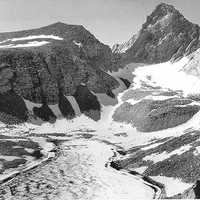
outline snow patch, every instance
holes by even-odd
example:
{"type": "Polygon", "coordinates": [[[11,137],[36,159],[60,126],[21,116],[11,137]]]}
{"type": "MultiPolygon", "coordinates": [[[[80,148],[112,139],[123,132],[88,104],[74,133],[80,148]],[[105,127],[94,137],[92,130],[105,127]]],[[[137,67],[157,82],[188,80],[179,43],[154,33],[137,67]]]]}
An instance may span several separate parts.
{"type": "Polygon", "coordinates": [[[19,44],[13,45],[15,44],[4,45],[0,45],[0,48],[19,48],[32,47],[36,47],[45,45],[51,42],[45,41],[32,41],[24,44],[19,44]]]}
{"type": "Polygon", "coordinates": [[[157,153],[152,154],[147,156],[142,159],[146,161],[148,161],[149,160],[154,162],[155,163],[165,160],[169,158],[174,155],[180,155],[190,150],[191,147],[192,149],[192,146],[190,145],[186,145],[181,147],[180,148],[173,151],[169,153],[168,154],[165,150],[164,152],[159,154],[157,153]]]}
{"type": "Polygon", "coordinates": [[[142,66],[146,65],[142,63],[131,63],[129,64],[123,68],[118,68],[120,69],[116,72],[112,71],[113,72],[108,72],[108,74],[112,75],[112,76],[126,79],[131,83],[133,83],[133,79],[134,77],[133,73],[136,68],[142,66]]]}
{"type": "Polygon", "coordinates": [[[143,174],[148,167],[147,166],[143,166],[141,167],[132,169],[135,171],[141,174],[143,174]]]}
{"type": "Polygon", "coordinates": [[[22,159],[20,157],[14,156],[10,156],[0,155],[0,161],[2,159],[8,161],[12,161],[16,159],[22,159]]]}
{"type": "Polygon", "coordinates": [[[20,37],[16,38],[8,39],[5,40],[0,42],[0,44],[11,41],[11,42],[20,41],[26,40],[41,39],[51,39],[58,40],[62,40],[64,39],[58,36],[52,35],[31,35],[24,37],[20,37]]]}
{"type": "Polygon", "coordinates": [[[73,40],[73,43],[80,48],[84,46],[83,45],[81,42],[76,42],[78,41],[73,40]]]}
{"type": "Polygon", "coordinates": [[[41,146],[42,148],[41,153],[46,156],[48,156],[49,152],[54,149],[55,146],[54,145],[52,142],[47,142],[47,140],[43,137],[30,137],[30,139],[34,142],[38,143],[40,147],[41,146]]]}
{"type": "Polygon", "coordinates": [[[141,148],[142,151],[145,151],[156,147],[164,143],[165,142],[156,142],[158,143],[151,144],[145,147],[141,148]]]}
{"type": "Polygon", "coordinates": [[[194,155],[197,156],[200,154],[200,146],[199,146],[197,147],[196,147],[194,151],[194,155]]]}
{"type": "Polygon", "coordinates": [[[63,116],[58,106],[58,104],[54,104],[56,105],[48,105],[49,107],[53,112],[56,116],[57,118],[61,118],[63,116]]]}
{"type": "Polygon", "coordinates": [[[70,103],[75,113],[75,116],[80,116],[81,114],[80,108],[76,100],[73,96],[65,96],[70,103]]]}
{"type": "Polygon", "coordinates": [[[182,193],[189,188],[192,187],[193,184],[186,183],[179,179],[171,177],[157,176],[152,176],[151,178],[155,179],[154,180],[159,182],[165,185],[165,187],[166,193],[168,197],[173,196],[177,194],[182,193]]]}
{"type": "Polygon", "coordinates": [[[28,100],[24,99],[23,99],[25,103],[28,110],[31,111],[32,111],[34,107],[41,107],[42,105],[43,104],[35,103],[34,103],[28,100]]]}

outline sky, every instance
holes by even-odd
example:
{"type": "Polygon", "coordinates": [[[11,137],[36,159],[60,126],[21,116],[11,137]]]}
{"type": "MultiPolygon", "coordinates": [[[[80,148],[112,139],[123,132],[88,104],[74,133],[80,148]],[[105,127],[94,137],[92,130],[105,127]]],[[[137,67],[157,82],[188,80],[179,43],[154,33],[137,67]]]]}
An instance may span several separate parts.
{"type": "Polygon", "coordinates": [[[59,21],[70,24],[81,24],[93,34],[102,42],[111,46],[116,43],[121,43],[126,41],[141,28],[142,24],[145,22],[147,15],[149,15],[159,3],[163,2],[174,5],[186,18],[195,23],[200,24],[200,0],[0,0],[0,32],[14,31],[40,27],[54,23],[59,21]]]}

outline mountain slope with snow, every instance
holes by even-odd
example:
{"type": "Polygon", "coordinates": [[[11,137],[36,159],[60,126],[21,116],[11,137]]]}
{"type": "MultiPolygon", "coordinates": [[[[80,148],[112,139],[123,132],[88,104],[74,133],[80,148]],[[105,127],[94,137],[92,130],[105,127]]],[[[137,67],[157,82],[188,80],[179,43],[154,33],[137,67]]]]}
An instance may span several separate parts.
{"type": "MultiPolygon", "coordinates": [[[[112,96],[112,90],[118,87],[118,81],[106,72],[112,69],[113,65],[113,56],[110,48],[99,41],[88,31],[82,26],[74,25],[70,25],[62,23],[57,23],[37,29],[22,31],[7,33],[0,33],[0,93],[3,103],[0,107],[0,121],[10,124],[34,120],[32,119],[55,122],[57,117],[65,117],[70,119],[75,116],[75,112],[72,107],[66,96],[74,97],[79,103],[88,101],[87,95],[94,96],[89,99],[96,99],[94,93],[100,93],[112,96]],[[21,101],[20,105],[23,104],[24,116],[19,118],[20,108],[16,103],[21,101]],[[25,104],[25,101],[35,105],[29,110],[25,104]],[[15,110],[9,109],[9,104],[16,105],[15,110]],[[56,114],[50,107],[57,106],[56,114]],[[85,91],[84,95],[79,92],[85,91]],[[78,89],[82,86],[82,90],[78,89]]],[[[91,117],[98,120],[100,113],[100,106],[96,107],[89,104],[87,106],[79,105],[81,112],[86,113],[91,117]]]]}
{"type": "Polygon", "coordinates": [[[198,197],[197,191],[200,177],[199,169],[200,141],[200,114],[199,27],[189,22],[172,6],[165,4],[160,4],[148,18],[139,33],[122,46],[118,45],[113,51],[116,55],[112,54],[111,49],[101,43],[82,26],[70,25],[58,23],[37,29],[10,33],[0,33],[0,184],[0,198],[7,199],[58,199],[63,199],[67,196],[69,200],[82,199],[96,199],[107,200],[149,198],[198,197]]]}
{"type": "Polygon", "coordinates": [[[146,21],[136,36],[133,36],[134,40],[130,44],[129,42],[119,45],[115,48],[114,52],[121,53],[122,59],[122,63],[138,62],[155,63],[165,62],[171,59],[175,59],[180,58],[193,52],[199,48],[199,31],[200,29],[198,25],[192,23],[185,19],[183,15],[171,5],[160,3],[155,9],[147,18],[146,21]]]}

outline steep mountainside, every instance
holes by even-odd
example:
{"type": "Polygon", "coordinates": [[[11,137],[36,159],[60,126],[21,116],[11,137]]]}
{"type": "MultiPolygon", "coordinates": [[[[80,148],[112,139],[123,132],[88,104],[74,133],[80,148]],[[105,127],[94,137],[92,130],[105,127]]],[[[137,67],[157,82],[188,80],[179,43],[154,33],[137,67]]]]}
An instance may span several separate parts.
{"type": "Polygon", "coordinates": [[[112,48],[112,52],[116,54],[119,53],[125,53],[130,47],[131,49],[131,47],[135,42],[137,38],[137,35],[133,35],[130,40],[122,44],[115,44],[112,48]]]}
{"type": "MultiPolygon", "coordinates": [[[[78,99],[77,88],[82,85],[86,87],[89,95],[90,91],[97,93],[103,93],[112,94],[112,89],[118,88],[118,82],[112,77],[105,72],[113,67],[113,58],[111,50],[109,47],[101,43],[90,33],[82,26],[74,25],[69,25],[61,23],[56,23],[45,27],[37,29],[8,33],[0,33],[0,93],[2,97],[2,101],[6,101],[5,106],[9,106],[7,99],[8,97],[11,105],[16,105],[18,100],[23,104],[24,99],[34,103],[41,104],[42,107],[38,110],[36,107],[32,109],[33,113],[41,118],[49,121],[50,117],[55,119],[55,115],[47,105],[58,104],[62,114],[70,118],[75,114],[70,104],[66,97],[75,95],[78,99]]],[[[14,115],[18,119],[17,108],[21,113],[21,107],[16,107],[14,111],[5,107],[0,109],[1,116],[8,115],[14,115]]],[[[23,119],[27,119],[27,113],[23,119]]],[[[27,110],[24,104],[24,110],[27,110]]],[[[1,121],[6,118],[2,117],[1,121]]]]}
{"type": "Polygon", "coordinates": [[[199,26],[190,22],[177,10],[172,6],[164,3],[160,3],[156,8],[147,18],[146,22],[143,24],[141,29],[133,41],[131,46],[129,42],[118,46],[114,48],[114,53],[122,53],[123,63],[137,62],[154,63],[158,63],[167,61],[171,59],[176,59],[189,54],[194,51],[200,46],[199,39],[199,26]]]}

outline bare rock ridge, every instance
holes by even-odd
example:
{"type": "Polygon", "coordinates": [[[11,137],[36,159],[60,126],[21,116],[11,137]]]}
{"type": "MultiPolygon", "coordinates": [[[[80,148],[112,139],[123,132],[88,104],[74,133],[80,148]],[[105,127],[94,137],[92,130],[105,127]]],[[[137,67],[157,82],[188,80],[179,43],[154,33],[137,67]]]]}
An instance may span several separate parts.
{"type": "MultiPolygon", "coordinates": [[[[24,102],[24,99],[36,104],[42,104],[42,106],[36,106],[31,112],[46,122],[56,118],[55,113],[50,109],[49,105],[58,105],[62,114],[67,118],[72,118],[74,115],[74,111],[65,96],[71,96],[76,95],[77,91],[82,83],[88,90],[88,95],[91,91],[95,93],[110,93],[114,88],[118,87],[118,82],[111,76],[105,72],[113,67],[113,56],[110,48],[100,42],[82,26],[74,25],[68,25],[61,22],[37,29],[7,33],[0,33],[0,94],[3,99],[12,101],[13,96],[19,99],[18,101],[24,102]]],[[[5,114],[18,117],[18,113],[6,104],[7,109],[0,110],[5,114]]],[[[28,117],[23,117],[19,119],[26,121],[28,117]]],[[[24,111],[27,109],[24,103],[24,111]]]]}
{"type": "Polygon", "coordinates": [[[123,63],[137,62],[154,63],[158,63],[167,61],[171,59],[176,59],[189,54],[193,52],[199,48],[199,33],[200,27],[197,25],[190,22],[177,10],[172,6],[164,3],[160,3],[155,9],[147,18],[145,22],[139,32],[130,39],[129,42],[121,45],[114,45],[113,52],[118,54],[122,54],[123,63]]]}

